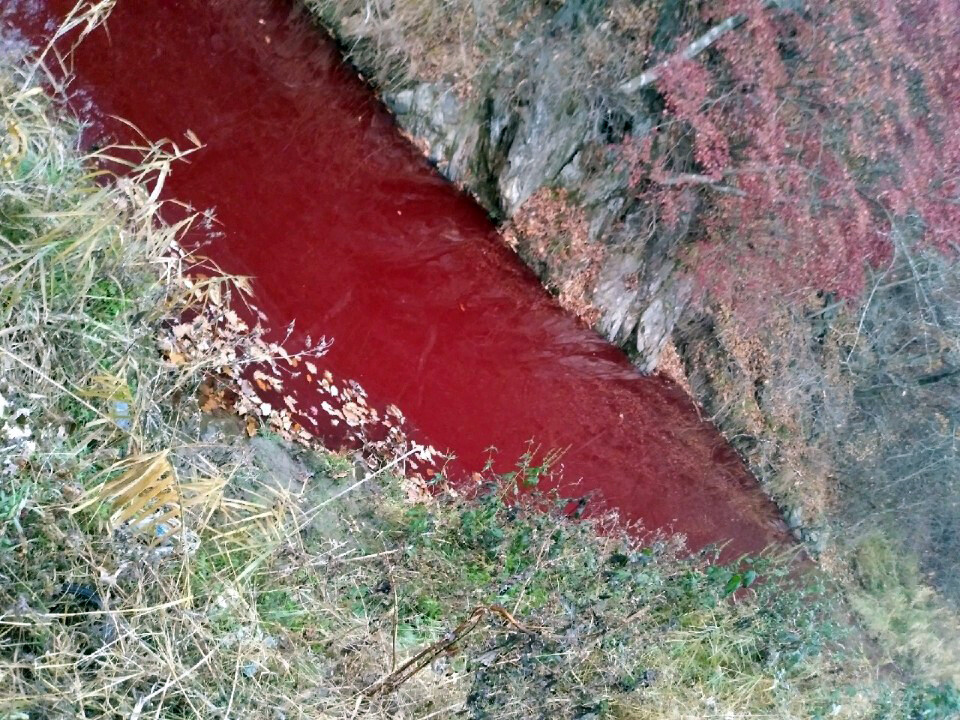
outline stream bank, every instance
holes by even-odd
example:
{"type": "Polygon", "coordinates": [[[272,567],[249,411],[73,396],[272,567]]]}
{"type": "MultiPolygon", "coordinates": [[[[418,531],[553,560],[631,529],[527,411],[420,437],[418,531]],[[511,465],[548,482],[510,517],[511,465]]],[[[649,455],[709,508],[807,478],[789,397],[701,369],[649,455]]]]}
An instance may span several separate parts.
{"type": "MultiPolygon", "coordinates": [[[[290,426],[337,445],[374,418],[406,417],[410,438],[455,458],[445,468],[450,478],[468,478],[492,462],[495,472],[514,472],[518,459],[537,469],[524,481],[543,490],[561,484],[564,495],[601,514],[611,507],[646,530],[684,533],[692,550],[723,542],[730,557],[788,541],[784,525],[735,454],[672,381],[640,375],[624,355],[559,306],[505,244],[481,208],[430,167],[331,44],[299,13],[280,3],[262,1],[236,6],[195,1],[168,5],[120,4],[110,14],[110,33],[92,33],[74,54],[74,91],[83,97],[88,142],[132,139],[129,121],[144,135],[196,147],[183,167],[164,182],[164,194],[204,211],[204,222],[194,223],[185,243],[202,249],[224,272],[247,276],[274,341],[301,351],[323,343],[326,353],[310,366],[285,357],[277,374],[245,378],[264,396],[261,410],[288,412],[290,426]]],[[[64,15],[71,0],[50,0],[48,11],[64,15]]],[[[259,320],[238,305],[248,326],[259,320]]],[[[167,221],[178,221],[176,206],[169,204],[167,221]]]]}
{"type": "MultiPolygon", "coordinates": [[[[951,558],[960,557],[960,499],[951,480],[960,470],[954,435],[960,413],[960,324],[960,270],[956,263],[922,249],[898,252],[889,264],[867,272],[872,289],[853,299],[814,289],[786,303],[774,296],[760,317],[744,319],[724,303],[704,298],[698,286],[694,251],[704,233],[702,216],[715,187],[697,162],[692,131],[676,131],[665,97],[643,74],[692,38],[708,37],[712,28],[740,26],[702,13],[700,5],[675,0],[547,3],[433,3],[306,0],[308,6],[393,111],[399,123],[443,174],[468,190],[501,225],[502,236],[562,304],[627,353],[641,372],[663,372],[676,380],[731,443],[781,510],[795,536],[817,555],[832,550],[834,538],[855,545],[880,528],[899,537],[906,552],[917,557],[944,593],[960,598],[960,573],[951,558]],[[673,212],[666,213],[644,194],[650,179],[631,177],[631,157],[665,126],[672,140],[668,181],[674,183],[673,212]]],[[[782,17],[802,10],[792,3],[766,3],[763,10],[782,17]]]]}
{"type": "MultiPolygon", "coordinates": [[[[172,177],[187,164],[155,147],[144,147],[122,177],[102,173],[103,157],[121,150],[109,146],[81,155],[82,123],[67,112],[67,98],[51,87],[52,99],[31,81],[44,76],[26,56],[0,60],[0,263],[10,274],[0,274],[0,416],[4,441],[0,510],[0,712],[11,717],[248,717],[256,720],[457,717],[492,720],[514,713],[543,718],[634,720],[744,714],[796,718],[948,718],[960,701],[955,689],[878,674],[851,634],[842,602],[817,576],[790,577],[787,567],[768,557],[724,567],[711,553],[677,554],[678,544],[624,533],[595,517],[574,521],[560,509],[517,499],[515,481],[487,473],[474,496],[440,492],[432,503],[412,502],[386,467],[373,477],[349,457],[283,442],[273,426],[210,417],[209,375],[236,380],[253,360],[264,369],[285,355],[261,344],[264,328],[233,334],[182,334],[183,315],[201,311],[214,327],[236,327],[237,319],[223,301],[246,292],[243,278],[191,278],[183,273],[194,264],[179,244],[187,227],[166,225],[156,193],[158,177],[172,177]],[[171,335],[195,348],[189,359],[168,343],[171,335]]],[[[90,15],[88,30],[106,18],[90,15]]]]}

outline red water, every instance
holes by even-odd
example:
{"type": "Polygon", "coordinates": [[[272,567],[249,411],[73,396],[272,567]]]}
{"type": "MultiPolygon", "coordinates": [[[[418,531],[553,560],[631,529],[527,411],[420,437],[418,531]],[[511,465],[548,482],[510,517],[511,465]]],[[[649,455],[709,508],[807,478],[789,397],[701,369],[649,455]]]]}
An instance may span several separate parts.
{"type": "MultiPolygon", "coordinates": [[[[783,525],[735,454],[674,384],[662,378],[639,376],[624,355],[559,308],[500,239],[482,210],[430,168],[352,69],[342,63],[335,46],[282,2],[120,0],[106,28],[92,33],[75,54],[76,90],[93,104],[86,114],[112,133],[131,134],[106,116],[126,117],[149,137],[183,139],[190,128],[207,146],[175,169],[164,193],[200,209],[214,208],[224,234],[207,250],[227,272],[254,275],[257,301],[277,329],[296,319],[295,338],[329,336],[336,341],[324,360],[336,376],[358,379],[374,404],[396,403],[428,443],[455,451],[462,469],[479,469],[494,445],[499,467],[510,468],[532,438],[544,448],[568,448],[562,462],[565,479],[583,481],[571,494],[596,490],[628,519],[686,533],[693,547],[730,539],[733,552],[750,552],[784,538],[783,525]]],[[[25,27],[50,10],[61,17],[74,1],[5,0],[25,27]]]]}

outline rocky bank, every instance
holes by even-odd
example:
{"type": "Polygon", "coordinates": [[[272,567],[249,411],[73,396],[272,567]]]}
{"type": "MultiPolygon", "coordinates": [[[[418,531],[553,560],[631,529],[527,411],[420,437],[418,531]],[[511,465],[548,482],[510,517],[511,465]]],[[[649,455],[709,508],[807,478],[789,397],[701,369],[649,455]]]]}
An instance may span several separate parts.
{"type": "MultiPolygon", "coordinates": [[[[695,182],[681,185],[679,211],[667,215],[644,198],[630,172],[631,151],[665,123],[664,99],[643,76],[662,58],[713,28],[702,21],[698,4],[678,0],[546,2],[453,0],[442,5],[401,0],[306,0],[306,5],[394,112],[399,125],[445,176],[471,193],[502,226],[504,237],[563,304],[628,353],[642,372],[662,371],[679,381],[736,448],[783,511],[797,538],[819,553],[839,529],[853,539],[874,528],[877,520],[893,524],[944,587],[960,588],[945,549],[960,543],[960,516],[949,470],[929,454],[956,462],[950,419],[960,412],[948,391],[960,378],[949,370],[960,361],[960,328],[942,318],[955,318],[959,280],[954,267],[888,268],[863,306],[845,304],[829,293],[817,293],[792,307],[777,307],[748,333],[726,307],[691,300],[694,286],[688,252],[697,237],[700,211],[709,198],[695,182]],[[937,336],[936,347],[952,349],[935,357],[909,338],[937,336]],[[915,279],[936,279],[937,287],[907,292],[915,279]]],[[[698,177],[689,131],[670,136],[669,170],[677,179],[698,177]]]]}

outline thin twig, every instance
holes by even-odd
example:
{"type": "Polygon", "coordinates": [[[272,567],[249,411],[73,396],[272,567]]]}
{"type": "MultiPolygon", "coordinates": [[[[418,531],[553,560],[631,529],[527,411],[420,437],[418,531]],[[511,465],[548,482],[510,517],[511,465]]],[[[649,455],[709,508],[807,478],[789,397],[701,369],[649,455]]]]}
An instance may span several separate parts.
{"type": "Polygon", "coordinates": [[[460,623],[454,630],[446,634],[438,641],[423,649],[398,668],[374,683],[362,692],[367,696],[392,692],[428,665],[437,657],[454,646],[477,627],[483,618],[492,613],[500,616],[508,623],[524,634],[535,635],[533,631],[516,620],[512,614],[499,604],[477,606],[465,620],[460,623]]]}

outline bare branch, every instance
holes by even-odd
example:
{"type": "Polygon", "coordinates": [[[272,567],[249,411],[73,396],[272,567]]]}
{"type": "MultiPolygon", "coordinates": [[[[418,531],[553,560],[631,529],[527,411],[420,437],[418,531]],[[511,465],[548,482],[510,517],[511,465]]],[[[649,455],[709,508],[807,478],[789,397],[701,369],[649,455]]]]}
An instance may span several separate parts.
{"type": "Polygon", "coordinates": [[[681,174],[658,176],[652,178],[653,181],[662,186],[706,185],[718,192],[734,195],[740,197],[747,197],[746,193],[738,188],[728,185],[718,183],[715,179],[707,175],[691,173],[681,173],[681,174]]]}
{"type": "MultiPolygon", "coordinates": [[[[729,17],[700,36],[678,53],[620,85],[618,89],[625,94],[632,94],[656,82],[670,64],[680,60],[688,60],[692,59],[708,48],[729,32],[746,22],[748,16],[741,14],[729,17]]],[[[772,7],[777,4],[775,0],[770,0],[764,5],[764,9],[772,7]]]]}

